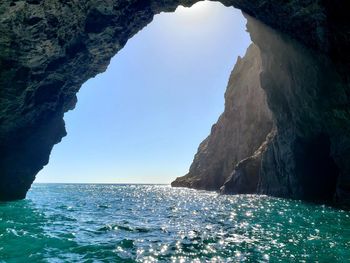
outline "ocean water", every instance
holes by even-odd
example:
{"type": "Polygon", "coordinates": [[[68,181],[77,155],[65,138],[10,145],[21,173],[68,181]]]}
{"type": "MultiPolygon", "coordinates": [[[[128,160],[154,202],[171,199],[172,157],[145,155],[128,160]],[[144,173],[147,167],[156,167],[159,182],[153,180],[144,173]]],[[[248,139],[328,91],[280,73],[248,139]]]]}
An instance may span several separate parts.
{"type": "Polygon", "coordinates": [[[325,206],[262,196],[221,196],[215,193],[185,189],[173,189],[169,186],[157,185],[88,185],[58,184],[35,184],[30,191],[26,200],[0,204],[0,262],[350,262],[350,213],[325,206]]]}

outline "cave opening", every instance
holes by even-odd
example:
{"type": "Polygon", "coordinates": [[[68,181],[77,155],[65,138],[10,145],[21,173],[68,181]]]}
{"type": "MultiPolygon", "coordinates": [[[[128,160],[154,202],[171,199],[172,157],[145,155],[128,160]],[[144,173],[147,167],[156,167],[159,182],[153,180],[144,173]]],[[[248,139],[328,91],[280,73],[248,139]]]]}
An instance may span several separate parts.
{"type": "Polygon", "coordinates": [[[337,182],[339,175],[339,170],[337,165],[331,154],[331,143],[328,135],[320,134],[308,140],[298,138],[295,145],[296,163],[296,174],[300,181],[299,183],[301,192],[300,198],[307,200],[326,201],[335,201],[336,196],[337,182]]]}
{"type": "MultiPolygon", "coordinates": [[[[74,6],[60,0],[58,9],[54,2],[36,1],[20,1],[14,4],[3,3],[0,13],[5,16],[0,30],[5,36],[0,42],[0,47],[5,51],[0,62],[3,88],[0,95],[2,109],[0,118],[2,122],[0,150],[1,154],[0,163],[2,182],[0,186],[2,200],[24,198],[36,175],[48,163],[52,147],[60,142],[66,135],[63,114],[75,107],[77,93],[84,82],[106,70],[111,58],[141,29],[151,22],[155,14],[164,11],[173,12],[179,1],[145,1],[88,1],[74,6]],[[82,15],[77,19],[77,13],[82,15]]],[[[321,188],[329,183],[332,190],[338,175],[337,193],[339,198],[348,202],[349,176],[349,132],[347,67],[342,63],[349,59],[341,51],[348,42],[343,30],[347,20],[333,18],[338,11],[343,18],[342,5],[336,5],[334,9],[322,2],[302,4],[295,2],[295,9],[288,4],[249,3],[244,1],[223,1],[228,7],[232,5],[247,13],[247,28],[253,41],[261,53],[261,72],[259,82],[265,93],[277,130],[263,154],[258,193],[293,198],[305,198],[298,191],[301,183],[313,186],[308,180],[324,170],[335,176],[332,180],[322,175],[325,182],[321,188]],[[321,133],[330,138],[333,159],[329,157],[328,143],[317,145],[310,136],[321,133]],[[298,152],[311,162],[295,156],[298,152]],[[295,136],[301,136],[301,143],[295,140],[295,136]]],[[[89,93],[94,107],[86,110],[83,103],[89,100],[81,98],[88,88],[83,88],[77,110],[66,115],[69,136],[54,149],[52,162],[38,177],[38,181],[55,182],[49,179],[51,175],[66,176],[61,182],[92,182],[89,174],[112,174],[118,172],[109,170],[111,163],[116,167],[139,164],[134,174],[144,174],[148,167],[163,167],[179,157],[186,158],[182,151],[183,145],[176,143],[177,151],[164,141],[166,136],[171,142],[183,142],[196,148],[200,140],[207,135],[208,127],[201,129],[202,133],[197,141],[179,134],[169,137],[170,133],[181,130],[186,136],[195,131],[196,120],[212,116],[209,126],[222,110],[216,112],[204,112],[214,105],[222,104],[222,91],[215,97],[204,86],[216,79],[208,73],[225,72],[221,67],[213,67],[222,47],[216,48],[216,54],[205,61],[195,60],[191,63],[184,63],[180,69],[185,72],[181,75],[176,68],[167,68],[165,64],[176,65],[177,60],[192,58],[195,51],[203,52],[198,57],[206,57],[208,49],[203,47],[218,44],[231,47],[243,39],[238,37],[222,41],[214,31],[209,37],[177,53],[178,41],[173,50],[161,45],[152,53],[143,40],[143,54],[152,54],[148,59],[135,53],[129,61],[140,67],[141,71],[133,70],[131,75],[126,74],[126,66],[113,73],[119,74],[130,82],[141,79],[142,73],[149,77],[136,85],[125,85],[121,82],[116,86],[133,93],[127,98],[120,93],[107,92],[103,99],[97,100],[105,85],[93,82],[107,75],[103,74],[85,84],[99,87],[99,94],[89,93]],[[132,101],[133,118],[118,118],[117,114],[98,114],[99,110],[105,108],[105,112],[126,113],[125,103],[132,101]],[[183,111],[176,124],[166,108],[179,98],[183,98],[176,108],[183,111]],[[187,80],[198,72],[200,76],[191,86],[187,81],[182,84],[174,82],[179,79],[187,80]],[[167,149],[167,154],[161,151],[159,155],[168,159],[159,158],[150,151],[156,144],[160,150],[167,149]],[[160,83],[159,78],[166,75],[165,83],[155,94],[150,91],[160,83]],[[108,134],[96,133],[96,128],[117,133],[118,141],[108,134]],[[78,117],[75,122],[68,120],[79,113],[79,109],[89,113],[84,117],[78,117]],[[210,98],[220,97],[221,103],[209,104],[204,95],[210,98]],[[167,130],[159,126],[162,118],[171,124],[167,130]],[[186,107],[185,102],[197,110],[197,118],[192,118],[190,107],[186,107]],[[170,51],[174,58],[167,61],[162,51],[170,51]],[[70,140],[77,142],[71,149],[62,148],[70,140]],[[143,62],[151,62],[162,66],[151,71],[150,63],[143,62]],[[158,121],[151,123],[146,117],[159,116],[158,121]],[[144,156],[143,163],[135,161],[137,156],[144,156]],[[198,103],[192,103],[186,99],[196,97],[198,103]],[[152,134],[151,140],[145,139],[144,134],[152,134]],[[159,99],[160,94],[166,95],[168,100],[159,99]],[[120,155],[109,155],[118,149],[120,155]],[[59,161],[55,157],[61,150],[61,157],[59,161]],[[212,66],[211,70],[204,71],[206,65],[212,66]],[[185,92],[179,97],[175,91],[181,91],[185,92]],[[133,125],[132,129],[127,129],[127,125],[133,125]],[[111,97],[115,103],[108,103],[111,97]],[[116,132],[115,127],[123,127],[116,132]],[[74,124],[78,132],[74,133],[74,124]],[[54,163],[57,168],[50,168],[54,163]],[[118,132],[124,132],[124,137],[118,132]]],[[[201,29],[185,36],[182,42],[189,44],[197,33],[208,28],[204,23],[209,21],[205,19],[198,23],[201,29]]],[[[118,54],[118,61],[136,37],[147,31],[147,26],[118,54]]],[[[162,23],[158,27],[166,29],[166,35],[175,35],[176,31],[162,23]]],[[[223,83],[212,85],[216,91],[227,83],[227,73],[223,83]]],[[[238,21],[228,20],[228,26],[231,32],[238,21]]],[[[231,66],[234,55],[223,55],[231,66]]],[[[198,9],[194,18],[202,17],[209,18],[198,9]]],[[[131,178],[125,171],[118,171],[126,177],[131,178]]],[[[167,168],[177,175],[184,173],[167,168]]],[[[225,17],[220,15],[216,21],[223,21],[225,17]]],[[[333,192],[326,187],[326,196],[333,192]]],[[[196,1],[184,1],[187,6],[196,1]]],[[[191,24],[188,19],[185,24],[186,29],[191,24]]],[[[193,156],[193,151],[188,156],[189,163],[193,156]]],[[[228,73],[233,67],[226,67],[228,73]]],[[[241,21],[245,22],[240,12],[241,21]]]]}
{"type": "Polygon", "coordinates": [[[175,12],[156,15],[153,21],[130,40],[126,45],[112,60],[106,72],[85,83],[78,95],[78,103],[75,110],[65,114],[66,127],[68,134],[61,143],[55,146],[51,154],[50,162],[37,176],[36,182],[48,182],[127,183],[131,182],[144,183],[169,183],[178,176],[184,175],[188,169],[199,144],[208,134],[212,125],[223,111],[225,90],[230,73],[238,56],[243,56],[251,41],[249,35],[245,30],[246,20],[240,11],[231,7],[225,7],[221,3],[202,1],[189,8],[179,6],[175,12]]]}

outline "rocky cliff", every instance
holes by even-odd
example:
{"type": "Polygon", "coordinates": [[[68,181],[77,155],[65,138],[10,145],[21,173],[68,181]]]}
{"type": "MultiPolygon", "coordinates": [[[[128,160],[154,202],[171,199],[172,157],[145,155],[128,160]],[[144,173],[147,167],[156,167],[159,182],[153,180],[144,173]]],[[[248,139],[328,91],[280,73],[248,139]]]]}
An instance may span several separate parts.
{"type": "MultiPolygon", "coordinates": [[[[330,57],[311,50],[288,36],[272,29],[248,16],[248,29],[251,34],[253,42],[258,46],[261,56],[261,72],[259,78],[261,86],[265,91],[269,108],[272,112],[275,127],[261,147],[251,156],[244,158],[231,170],[231,174],[221,188],[221,192],[234,194],[245,193],[255,193],[306,200],[336,201],[345,204],[349,204],[349,181],[348,164],[350,159],[348,143],[350,134],[349,129],[349,114],[347,109],[349,105],[349,85],[342,71],[338,69],[330,57]]],[[[211,181],[211,177],[203,173],[203,180],[211,181]]],[[[211,165],[206,161],[206,167],[211,165]]]]}
{"type": "MultiPolygon", "coordinates": [[[[236,7],[249,14],[248,27],[252,40],[260,50],[262,67],[260,83],[266,94],[267,102],[276,125],[276,131],[261,155],[261,162],[257,192],[292,198],[334,200],[350,205],[350,87],[350,55],[349,51],[350,35],[350,19],[348,15],[350,3],[342,0],[292,0],[283,2],[272,0],[222,0],[223,5],[236,7]]],[[[63,119],[64,112],[73,108],[76,102],[75,94],[86,80],[105,70],[111,57],[138,31],[151,22],[154,15],[162,11],[173,11],[180,4],[191,5],[197,0],[165,0],[129,0],[125,1],[107,0],[89,0],[85,1],[65,0],[10,0],[0,1],[0,200],[11,200],[24,198],[37,173],[48,162],[51,149],[66,134],[63,119]]]]}
{"type": "Polygon", "coordinates": [[[210,134],[200,145],[197,153],[187,175],[177,178],[172,184],[172,186],[211,190],[219,190],[220,188],[231,174],[237,164],[242,160],[252,155],[265,140],[267,135],[272,130],[272,117],[267,105],[265,93],[260,84],[260,74],[262,70],[261,57],[258,47],[252,44],[248,49],[243,59],[239,57],[231,74],[225,95],[225,107],[224,112],[213,126],[210,134]]]}
{"type": "Polygon", "coordinates": [[[242,160],[235,166],[230,175],[220,189],[220,193],[225,194],[254,194],[258,193],[259,182],[260,182],[262,158],[264,153],[266,152],[268,146],[271,142],[272,138],[274,138],[276,131],[275,127],[273,125],[272,129],[258,149],[250,156],[242,160]]]}
{"type": "Polygon", "coordinates": [[[345,203],[349,203],[350,169],[349,165],[350,155],[349,140],[350,136],[349,93],[348,72],[344,75],[345,68],[334,63],[330,57],[310,49],[284,34],[279,33],[272,29],[249,17],[248,29],[251,33],[252,39],[260,48],[262,55],[262,62],[261,85],[266,93],[269,107],[273,113],[277,130],[262,156],[258,193],[299,199],[318,200],[335,200],[345,203]]]}

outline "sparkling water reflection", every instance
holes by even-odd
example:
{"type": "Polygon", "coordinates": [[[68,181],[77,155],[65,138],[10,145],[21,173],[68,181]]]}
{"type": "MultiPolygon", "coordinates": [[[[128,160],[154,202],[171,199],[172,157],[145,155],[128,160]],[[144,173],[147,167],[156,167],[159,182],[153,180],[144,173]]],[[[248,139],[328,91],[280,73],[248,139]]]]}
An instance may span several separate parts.
{"type": "Polygon", "coordinates": [[[0,262],[25,262],[29,260],[33,262],[292,262],[346,262],[350,257],[350,213],[325,206],[261,196],[221,196],[214,193],[184,189],[173,189],[168,186],[135,185],[63,185],[35,184],[29,194],[27,200],[0,204],[0,262]]]}

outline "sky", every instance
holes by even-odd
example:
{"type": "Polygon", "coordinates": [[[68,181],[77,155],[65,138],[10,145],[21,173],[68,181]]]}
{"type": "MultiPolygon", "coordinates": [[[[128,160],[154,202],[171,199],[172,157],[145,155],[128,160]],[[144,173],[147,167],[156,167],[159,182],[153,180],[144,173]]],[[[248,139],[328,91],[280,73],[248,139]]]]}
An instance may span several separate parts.
{"type": "Polygon", "coordinates": [[[75,109],[65,114],[66,127],[68,134],[52,151],[49,164],[37,176],[36,182],[59,183],[151,183],[168,184],[176,178],[187,173],[200,142],[209,135],[211,127],[224,110],[224,94],[230,73],[239,55],[243,56],[251,41],[246,30],[246,22],[240,10],[224,7],[221,3],[211,2],[200,2],[190,8],[179,7],[174,13],[163,13],[156,15],[151,23],[132,38],[120,52],[112,59],[107,71],[86,82],[78,94],[78,103],[75,109]]]}

